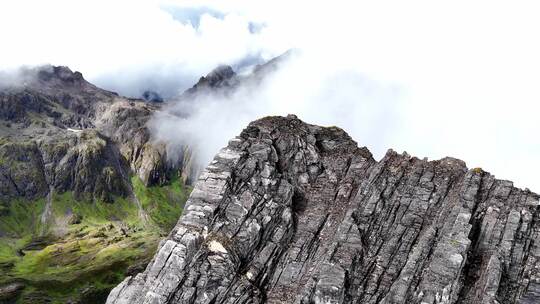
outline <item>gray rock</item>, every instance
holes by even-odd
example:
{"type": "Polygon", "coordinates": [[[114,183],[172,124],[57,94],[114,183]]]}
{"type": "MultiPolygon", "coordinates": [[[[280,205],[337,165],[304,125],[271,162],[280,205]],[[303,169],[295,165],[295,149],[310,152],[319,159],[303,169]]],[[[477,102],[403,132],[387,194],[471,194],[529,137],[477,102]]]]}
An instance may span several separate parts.
{"type": "Polygon", "coordinates": [[[21,283],[15,282],[17,283],[11,283],[6,285],[0,286],[0,301],[12,299],[22,291],[25,287],[25,285],[21,283]]]}
{"type": "Polygon", "coordinates": [[[213,161],[202,173],[176,226],[160,247],[145,271],[125,280],[110,293],[107,303],[431,303],[540,303],[540,234],[538,206],[539,196],[529,191],[514,188],[511,182],[498,180],[481,169],[468,169],[462,161],[450,157],[430,162],[390,150],[378,163],[366,148],[360,148],[343,130],[334,127],[326,128],[305,124],[294,116],[264,118],[252,123],[217,154],[213,161]]]}

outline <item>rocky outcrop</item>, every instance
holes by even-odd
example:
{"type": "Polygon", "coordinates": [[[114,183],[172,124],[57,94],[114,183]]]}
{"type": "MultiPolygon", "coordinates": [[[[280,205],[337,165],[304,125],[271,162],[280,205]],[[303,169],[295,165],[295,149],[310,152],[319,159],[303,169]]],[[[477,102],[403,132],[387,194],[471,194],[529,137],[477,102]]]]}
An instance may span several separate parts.
{"type": "Polygon", "coordinates": [[[451,158],[429,161],[390,151],[378,163],[366,148],[361,148],[342,130],[334,127],[326,128],[305,124],[294,116],[264,118],[252,123],[217,154],[213,161],[202,173],[179,221],[144,272],[125,280],[110,293],[107,303],[441,303],[540,303],[540,246],[539,196],[527,190],[520,190],[480,169],[468,169],[463,161],[451,158]]]}
{"type": "Polygon", "coordinates": [[[33,198],[45,195],[48,191],[48,187],[44,171],[44,167],[40,151],[35,142],[25,143],[8,142],[4,141],[0,147],[0,198],[14,198],[19,196],[33,198]]]}
{"type": "Polygon", "coordinates": [[[32,199],[45,196],[51,188],[59,192],[72,191],[78,196],[87,195],[106,201],[111,201],[113,195],[127,196],[127,186],[121,174],[127,170],[126,165],[120,162],[115,151],[116,147],[109,140],[92,129],[69,134],[58,134],[54,137],[42,137],[35,141],[20,142],[13,140],[7,141],[0,146],[0,182],[1,188],[0,197],[5,200],[23,197],[32,199]]]}
{"type": "Polygon", "coordinates": [[[3,286],[0,287],[0,301],[4,300],[5,301],[11,299],[19,293],[25,287],[23,284],[19,283],[14,283],[3,286]]]}

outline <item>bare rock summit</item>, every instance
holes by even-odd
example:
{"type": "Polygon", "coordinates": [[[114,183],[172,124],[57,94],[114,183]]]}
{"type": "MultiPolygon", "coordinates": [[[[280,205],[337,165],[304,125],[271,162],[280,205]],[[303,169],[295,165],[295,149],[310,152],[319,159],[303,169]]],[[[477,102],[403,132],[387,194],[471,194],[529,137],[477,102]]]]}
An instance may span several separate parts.
{"type": "Polygon", "coordinates": [[[304,123],[294,116],[263,118],[252,123],[217,154],[201,175],[176,226],[161,244],[153,260],[143,273],[126,279],[112,291],[107,300],[108,304],[137,303],[415,303],[421,304],[464,303],[540,303],[540,236],[539,195],[515,188],[511,182],[500,180],[479,168],[469,170],[463,161],[452,158],[429,161],[390,151],[378,162],[365,147],[360,147],[341,129],[334,127],[325,128],[304,123]]]}

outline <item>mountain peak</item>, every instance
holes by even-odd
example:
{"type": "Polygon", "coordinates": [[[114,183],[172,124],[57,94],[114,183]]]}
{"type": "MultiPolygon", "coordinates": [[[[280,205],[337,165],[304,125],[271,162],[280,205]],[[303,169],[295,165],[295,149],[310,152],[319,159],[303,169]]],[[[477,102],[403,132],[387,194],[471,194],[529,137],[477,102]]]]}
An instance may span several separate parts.
{"type": "Polygon", "coordinates": [[[210,84],[213,84],[234,77],[236,73],[233,70],[231,66],[227,65],[220,65],[209,73],[205,78],[210,84]]]}
{"type": "Polygon", "coordinates": [[[73,72],[69,67],[65,66],[43,66],[38,69],[37,76],[39,80],[46,81],[50,81],[53,79],[57,79],[69,83],[73,84],[78,83],[85,81],[81,73],[77,71],[73,72]]]}
{"type": "Polygon", "coordinates": [[[429,161],[390,151],[378,162],[365,147],[359,147],[341,128],[310,125],[291,115],[287,117],[266,117],[253,122],[217,154],[201,175],[176,226],[162,245],[144,273],[128,278],[110,293],[108,303],[291,303],[538,303],[540,255],[537,246],[529,245],[540,241],[535,222],[540,221],[538,210],[540,196],[529,191],[515,188],[511,182],[500,180],[479,168],[469,170],[462,161],[451,158],[429,161]]]}
{"type": "Polygon", "coordinates": [[[235,91],[239,86],[250,87],[255,87],[259,84],[271,73],[276,71],[282,63],[291,58],[294,53],[294,50],[290,50],[262,64],[254,66],[249,74],[245,75],[239,74],[236,73],[230,65],[221,65],[217,67],[205,76],[201,77],[195,85],[184,92],[181,98],[192,98],[199,93],[207,93],[210,91],[214,94],[222,94],[226,95],[235,91]]]}
{"type": "Polygon", "coordinates": [[[232,86],[233,79],[235,78],[236,74],[231,66],[225,65],[220,65],[205,76],[201,77],[197,83],[192,87],[185,92],[189,95],[197,94],[201,90],[214,89],[227,88],[232,86]]]}

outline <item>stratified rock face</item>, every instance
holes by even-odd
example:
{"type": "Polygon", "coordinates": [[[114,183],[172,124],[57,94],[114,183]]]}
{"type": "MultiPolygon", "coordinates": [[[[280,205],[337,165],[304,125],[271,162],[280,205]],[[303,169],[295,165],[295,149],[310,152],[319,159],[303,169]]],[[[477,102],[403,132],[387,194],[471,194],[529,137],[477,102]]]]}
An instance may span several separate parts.
{"type": "Polygon", "coordinates": [[[177,225],[160,247],[144,273],[128,278],[110,293],[107,303],[428,303],[540,303],[540,248],[539,195],[514,188],[511,182],[498,180],[480,169],[468,170],[462,161],[450,158],[430,162],[390,151],[380,162],[375,161],[367,148],[361,148],[343,131],[334,127],[326,128],[305,124],[293,116],[265,118],[252,123],[223,149],[201,175],[177,225]]]}

